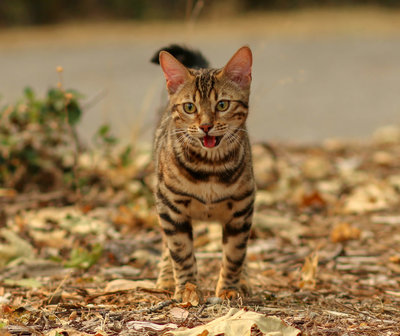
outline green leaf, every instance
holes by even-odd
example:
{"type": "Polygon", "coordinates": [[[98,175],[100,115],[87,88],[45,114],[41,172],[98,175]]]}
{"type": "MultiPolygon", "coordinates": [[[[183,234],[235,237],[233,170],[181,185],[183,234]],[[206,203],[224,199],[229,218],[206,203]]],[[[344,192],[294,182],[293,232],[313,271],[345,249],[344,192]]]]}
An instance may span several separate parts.
{"type": "Polygon", "coordinates": [[[90,268],[92,265],[96,263],[101,256],[103,250],[100,244],[94,244],[90,251],[82,247],[76,248],[71,251],[70,259],[65,263],[65,267],[73,268],[86,269],[90,268]]]}
{"type": "Polygon", "coordinates": [[[129,144],[123,151],[120,155],[120,160],[123,167],[125,167],[129,165],[132,161],[131,157],[132,149],[132,148],[129,144]]]}
{"type": "Polygon", "coordinates": [[[109,124],[105,124],[101,126],[100,127],[97,132],[98,135],[103,137],[107,135],[109,133],[110,129],[110,125],[109,124]]]}
{"type": "Polygon", "coordinates": [[[80,120],[82,113],[82,112],[79,106],[76,102],[77,101],[72,100],[67,106],[68,120],[69,124],[72,125],[76,125],[80,120]]]}
{"type": "Polygon", "coordinates": [[[16,287],[33,288],[38,288],[42,286],[42,283],[37,280],[33,278],[27,278],[25,279],[16,280],[12,279],[4,279],[3,282],[7,285],[16,287]]]}
{"type": "Polygon", "coordinates": [[[24,95],[27,100],[31,102],[35,100],[35,94],[32,88],[28,86],[29,87],[25,87],[24,91],[24,95]]]}

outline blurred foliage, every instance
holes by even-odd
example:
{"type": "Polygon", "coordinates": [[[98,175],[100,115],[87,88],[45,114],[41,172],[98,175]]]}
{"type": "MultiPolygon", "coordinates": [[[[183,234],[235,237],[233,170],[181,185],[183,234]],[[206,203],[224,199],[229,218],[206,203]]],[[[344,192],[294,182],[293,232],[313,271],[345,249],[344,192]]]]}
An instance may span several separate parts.
{"type": "Polygon", "coordinates": [[[76,127],[80,122],[82,114],[80,100],[83,96],[75,90],[65,90],[61,88],[53,88],[49,89],[44,99],[38,98],[32,89],[28,87],[24,91],[23,97],[15,104],[0,108],[0,187],[13,189],[18,192],[37,191],[46,192],[63,189],[81,190],[85,187],[89,188],[94,183],[99,180],[100,170],[125,168],[132,163],[133,150],[130,145],[117,147],[119,141],[112,133],[109,125],[102,125],[94,136],[93,142],[94,148],[89,150],[84,148],[78,137],[76,127]],[[97,161],[93,158],[97,152],[97,161]]]}
{"type": "Polygon", "coordinates": [[[38,99],[31,88],[26,88],[22,99],[14,105],[5,106],[0,111],[0,185],[20,191],[24,191],[29,186],[36,185],[43,191],[51,190],[63,183],[64,173],[72,172],[74,162],[73,158],[78,142],[75,126],[80,120],[82,112],[79,103],[80,94],[72,89],[66,91],[56,88],[49,89],[45,99],[38,99]]]}
{"type": "Polygon", "coordinates": [[[100,244],[96,244],[89,248],[79,247],[72,249],[69,260],[66,261],[64,265],[66,267],[72,268],[87,269],[94,265],[98,261],[102,254],[103,250],[102,246],[100,244]]]}
{"type": "MultiPolygon", "coordinates": [[[[56,23],[68,20],[74,20],[129,19],[180,19],[185,18],[187,14],[196,4],[196,0],[100,0],[96,1],[91,0],[5,0],[0,2],[0,25],[28,25],[56,23]]],[[[204,5],[204,12],[218,12],[225,7],[230,13],[264,9],[293,9],[312,6],[378,5],[392,7],[400,6],[400,2],[396,0],[224,0],[216,2],[205,0],[204,5]]]]}

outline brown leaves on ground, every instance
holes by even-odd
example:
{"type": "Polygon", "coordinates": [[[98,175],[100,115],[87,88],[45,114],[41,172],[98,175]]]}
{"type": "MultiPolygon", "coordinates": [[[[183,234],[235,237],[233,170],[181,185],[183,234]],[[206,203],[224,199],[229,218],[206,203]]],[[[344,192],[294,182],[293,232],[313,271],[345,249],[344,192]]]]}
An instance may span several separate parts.
{"type": "MultiPolygon", "coordinates": [[[[101,171],[100,186],[93,178],[77,203],[71,204],[73,191],[61,190],[43,194],[33,190],[25,194],[0,186],[0,328],[10,334],[127,335],[158,335],[180,328],[187,331],[196,326],[201,326],[227,315],[231,308],[243,308],[267,316],[274,315],[307,335],[398,335],[400,331],[400,294],[399,237],[400,213],[400,142],[392,136],[377,132],[376,140],[363,144],[334,140],[326,141],[322,146],[254,145],[254,160],[258,186],[253,228],[249,242],[246,275],[252,294],[235,300],[222,300],[215,296],[221,257],[221,228],[217,223],[198,223],[195,227],[195,242],[201,288],[205,299],[201,302],[197,286],[187,288],[186,304],[174,302],[172,292],[154,288],[162,243],[151,196],[149,171],[143,168],[148,166],[149,154],[131,162],[139,167],[113,168],[101,171]],[[111,180],[105,183],[104,175],[111,180]]],[[[262,328],[257,323],[254,332],[262,328]]],[[[201,333],[212,332],[206,328],[201,333]]]]}
{"type": "Polygon", "coordinates": [[[353,226],[346,222],[342,223],[336,224],[331,233],[331,238],[332,242],[337,243],[360,238],[361,232],[359,229],[353,226]]]}
{"type": "Polygon", "coordinates": [[[313,254],[313,255],[306,257],[305,262],[301,270],[301,280],[299,284],[299,287],[306,290],[311,290],[315,289],[316,285],[317,277],[318,264],[319,258],[317,253],[313,254]]]}

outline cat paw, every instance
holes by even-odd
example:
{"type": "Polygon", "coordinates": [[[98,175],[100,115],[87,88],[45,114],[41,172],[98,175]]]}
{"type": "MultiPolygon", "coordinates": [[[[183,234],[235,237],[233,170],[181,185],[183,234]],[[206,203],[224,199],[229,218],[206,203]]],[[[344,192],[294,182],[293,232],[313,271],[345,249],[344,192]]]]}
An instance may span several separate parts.
{"type": "Polygon", "coordinates": [[[241,297],[249,296],[251,294],[251,290],[244,278],[243,280],[242,278],[237,286],[225,286],[220,283],[222,282],[218,282],[217,288],[216,291],[216,296],[222,299],[223,300],[232,300],[237,299],[241,297]]]}
{"type": "Polygon", "coordinates": [[[198,306],[202,301],[202,294],[200,290],[198,289],[197,285],[187,282],[183,287],[176,290],[174,298],[178,301],[184,303],[189,303],[193,306],[198,306]]]}
{"type": "Polygon", "coordinates": [[[217,291],[217,297],[218,297],[224,301],[225,300],[233,300],[237,299],[242,296],[241,295],[236,289],[226,289],[222,290],[221,289],[218,293],[217,291]]]}
{"type": "Polygon", "coordinates": [[[175,288],[175,281],[172,279],[164,279],[160,278],[157,280],[156,287],[156,288],[172,292],[174,292],[175,288]]]}

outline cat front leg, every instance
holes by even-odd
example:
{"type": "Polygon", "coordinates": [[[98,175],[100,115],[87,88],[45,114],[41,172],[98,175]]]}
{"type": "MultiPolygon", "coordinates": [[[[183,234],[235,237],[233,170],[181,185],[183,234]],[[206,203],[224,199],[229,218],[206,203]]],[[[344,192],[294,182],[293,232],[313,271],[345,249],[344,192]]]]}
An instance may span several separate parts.
{"type": "Polygon", "coordinates": [[[175,293],[174,298],[179,301],[196,301],[196,296],[199,302],[201,300],[200,293],[197,287],[197,267],[194,254],[193,241],[193,233],[191,221],[187,217],[173,213],[163,212],[159,212],[160,224],[164,234],[166,245],[168,249],[169,256],[173,271],[175,286],[175,293]]]}
{"type": "Polygon", "coordinates": [[[162,289],[170,291],[175,291],[175,283],[173,271],[172,263],[169,250],[167,244],[165,235],[163,233],[163,241],[162,254],[161,259],[159,265],[159,274],[157,280],[156,287],[162,289]]]}
{"type": "Polygon", "coordinates": [[[253,206],[253,200],[244,207],[244,208],[233,213],[232,219],[223,225],[223,254],[222,265],[216,291],[216,295],[224,299],[232,299],[248,291],[247,287],[243,281],[243,267],[246,255],[247,245],[252,222],[253,206]]]}

